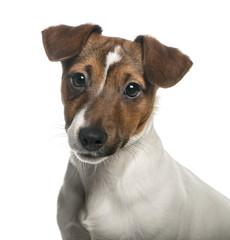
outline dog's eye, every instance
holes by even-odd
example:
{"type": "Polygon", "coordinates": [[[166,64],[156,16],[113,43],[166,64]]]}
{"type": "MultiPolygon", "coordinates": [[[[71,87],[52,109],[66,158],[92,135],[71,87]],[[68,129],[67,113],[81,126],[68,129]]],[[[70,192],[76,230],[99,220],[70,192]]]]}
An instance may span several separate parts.
{"type": "Polygon", "coordinates": [[[139,85],[136,83],[132,82],[128,84],[125,90],[125,95],[126,95],[131,98],[135,98],[136,97],[141,93],[141,89],[140,85],[139,85]]]}
{"type": "Polygon", "coordinates": [[[72,85],[76,88],[84,87],[86,82],[86,79],[84,74],[79,72],[75,73],[73,73],[70,77],[72,85]]]}

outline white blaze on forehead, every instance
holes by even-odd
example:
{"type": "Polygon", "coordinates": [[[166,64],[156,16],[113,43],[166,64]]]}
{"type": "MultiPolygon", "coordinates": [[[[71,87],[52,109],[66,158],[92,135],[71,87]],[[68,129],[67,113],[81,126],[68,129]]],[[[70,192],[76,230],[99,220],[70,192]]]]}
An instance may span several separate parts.
{"type": "Polygon", "coordinates": [[[109,66],[121,60],[121,56],[119,55],[120,47],[121,46],[117,46],[115,47],[113,53],[112,51],[108,53],[108,55],[106,57],[106,62],[105,73],[107,73],[109,66]]]}
{"type": "Polygon", "coordinates": [[[115,63],[119,62],[121,59],[121,54],[120,56],[119,52],[121,48],[120,46],[116,46],[114,49],[114,51],[111,51],[107,54],[106,59],[106,64],[104,72],[104,78],[102,83],[101,84],[99,91],[101,91],[103,88],[107,77],[107,73],[110,66],[115,63]]]}

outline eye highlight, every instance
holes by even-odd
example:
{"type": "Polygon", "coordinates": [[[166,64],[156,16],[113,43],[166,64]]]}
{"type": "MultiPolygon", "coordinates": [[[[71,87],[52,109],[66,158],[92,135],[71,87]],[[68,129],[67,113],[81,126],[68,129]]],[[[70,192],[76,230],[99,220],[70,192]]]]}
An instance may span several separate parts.
{"type": "Polygon", "coordinates": [[[124,93],[127,97],[131,98],[135,98],[138,97],[142,90],[141,86],[138,84],[134,82],[132,82],[128,84],[125,89],[124,93]]]}
{"type": "Polygon", "coordinates": [[[85,87],[86,83],[86,78],[84,74],[79,72],[77,72],[70,75],[70,77],[71,84],[74,86],[72,87],[79,88],[85,87]]]}

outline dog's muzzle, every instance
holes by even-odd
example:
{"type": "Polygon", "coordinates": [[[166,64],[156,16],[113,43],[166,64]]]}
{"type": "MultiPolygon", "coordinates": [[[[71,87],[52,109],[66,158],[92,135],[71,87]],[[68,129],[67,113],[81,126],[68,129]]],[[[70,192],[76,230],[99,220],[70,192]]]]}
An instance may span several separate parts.
{"type": "Polygon", "coordinates": [[[79,128],[76,132],[74,125],[67,130],[69,145],[76,158],[77,159],[83,162],[94,164],[101,162],[108,158],[110,156],[116,153],[118,149],[122,146],[122,142],[120,138],[116,137],[113,139],[109,138],[108,134],[103,128],[89,127],[90,126],[79,128]]]}

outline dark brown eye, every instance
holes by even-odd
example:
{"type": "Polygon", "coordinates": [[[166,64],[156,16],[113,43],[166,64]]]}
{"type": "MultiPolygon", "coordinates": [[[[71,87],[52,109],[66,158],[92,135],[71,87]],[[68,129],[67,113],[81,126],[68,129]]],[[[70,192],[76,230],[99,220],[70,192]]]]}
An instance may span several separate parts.
{"type": "Polygon", "coordinates": [[[86,79],[84,74],[79,72],[71,74],[70,78],[71,80],[72,85],[76,88],[80,88],[85,86],[86,82],[86,79]]]}
{"type": "Polygon", "coordinates": [[[140,85],[139,85],[136,83],[132,82],[128,84],[125,90],[125,95],[126,95],[131,98],[135,98],[136,97],[140,94],[142,89],[141,89],[140,85]]]}

